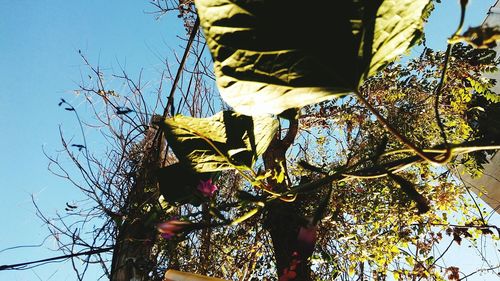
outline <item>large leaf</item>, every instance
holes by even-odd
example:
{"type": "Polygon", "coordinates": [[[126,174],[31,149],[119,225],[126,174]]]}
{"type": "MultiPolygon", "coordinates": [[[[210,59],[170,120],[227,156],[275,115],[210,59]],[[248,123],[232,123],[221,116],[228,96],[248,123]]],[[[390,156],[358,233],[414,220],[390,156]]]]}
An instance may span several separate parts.
{"type": "Polygon", "coordinates": [[[270,115],[263,115],[251,117],[237,114],[231,111],[225,111],[208,118],[195,118],[178,115],[172,118],[165,119],[161,124],[165,132],[166,137],[175,154],[183,164],[188,165],[196,172],[208,172],[219,171],[241,166],[251,167],[258,156],[264,152],[277,131],[278,121],[270,115]]]}
{"type": "Polygon", "coordinates": [[[278,114],[289,108],[300,107],[348,93],[354,88],[356,81],[353,74],[357,72],[355,63],[357,51],[351,31],[350,15],[354,13],[351,0],[323,1],[308,2],[284,0],[271,1],[215,0],[196,0],[195,2],[206,38],[214,59],[214,65],[217,82],[223,99],[237,111],[249,115],[267,113],[278,114]]]}
{"type": "MultiPolygon", "coordinates": [[[[363,43],[371,46],[371,53],[370,62],[365,76],[371,76],[380,70],[390,62],[395,60],[416,42],[420,39],[423,33],[423,15],[430,0],[384,0],[381,4],[376,13],[376,17],[374,22],[374,26],[367,20],[365,24],[366,36],[363,43]],[[370,37],[370,32],[373,32],[373,41],[370,37]]],[[[370,56],[370,54],[363,54],[366,56],[370,56]]]]}
{"type": "Polygon", "coordinates": [[[322,0],[311,3],[295,0],[262,0],[258,1],[234,0],[195,0],[203,29],[214,60],[214,68],[220,93],[224,100],[237,111],[249,115],[267,113],[278,114],[290,108],[297,108],[349,93],[356,89],[358,82],[373,74],[401,54],[416,41],[422,26],[422,13],[429,0],[364,0],[322,0]]]}

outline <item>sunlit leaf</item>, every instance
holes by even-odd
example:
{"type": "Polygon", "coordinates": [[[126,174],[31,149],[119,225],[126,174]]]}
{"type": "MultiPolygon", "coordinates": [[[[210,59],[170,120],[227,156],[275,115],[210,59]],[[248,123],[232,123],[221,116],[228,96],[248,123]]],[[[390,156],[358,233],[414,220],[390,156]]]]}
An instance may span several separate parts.
{"type": "Polygon", "coordinates": [[[237,114],[231,111],[225,111],[208,118],[195,118],[178,115],[172,118],[168,118],[160,123],[164,131],[169,144],[180,161],[189,166],[196,172],[210,172],[231,169],[239,166],[251,168],[258,155],[264,152],[277,130],[278,122],[275,118],[269,115],[263,115],[251,117],[237,114]]]}
{"type": "Polygon", "coordinates": [[[406,51],[421,35],[422,19],[428,0],[409,0],[361,1],[351,0],[314,2],[313,11],[308,11],[308,4],[301,1],[278,0],[270,1],[195,0],[196,5],[204,32],[214,60],[214,68],[220,93],[224,100],[237,111],[249,115],[266,113],[277,114],[291,108],[296,108],[334,98],[347,94],[355,90],[360,80],[372,75],[406,51]]]}
{"type": "MultiPolygon", "coordinates": [[[[365,75],[368,77],[373,75],[389,63],[396,59],[421,38],[423,26],[423,16],[426,7],[430,2],[427,0],[384,0],[376,12],[376,17],[373,29],[366,25],[365,30],[368,35],[372,29],[373,31],[373,40],[371,44],[371,57],[368,69],[365,75]]],[[[370,44],[370,36],[364,37],[364,44],[370,44]]]]}
{"type": "Polygon", "coordinates": [[[356,268],[355,265],[352,265],[349,267],[348,274],[350,277],[354,276],[356,272],[356,268]]]}
{"type": "Polygon", "coordinates": [[[237,111],[249,115],[267,113],[278,114],[289,108],[297,108],[348,93],[355,87],[357,50],[350,20],[354,10],[352,0],[309,2],[284,0],[276,1],[240,1],[218,0],[197,0],[195,2],[206,38],[214,59],[214,66],[218,86],[223,99],[237,111]]]}

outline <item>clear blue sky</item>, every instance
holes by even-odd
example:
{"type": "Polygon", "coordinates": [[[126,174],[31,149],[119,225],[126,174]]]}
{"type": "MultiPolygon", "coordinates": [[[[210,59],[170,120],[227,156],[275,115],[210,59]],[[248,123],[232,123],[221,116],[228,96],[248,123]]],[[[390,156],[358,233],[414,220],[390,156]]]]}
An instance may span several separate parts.
{"type": "MultiPolygon", "coordinates": [[[[0,0],[0,131],[2,136],[0,140],[0,222],[0,249],[12,246],[40,243],[48,233],[46,228],[36,216],[31,200],[32,194],[47,215],[52,216],[57,211],[64,213],[65,203],[81,198],[81,194],[67,182],[52,175],[47,170],[48,161],[42,153],[42,146],[50,154],[55,155],[60,146],[58,127],[60,123],[69,136],[79,137],[79,133],[73,132],[76,122],[72,116],[57,106],[60,97],[78,103],[72,92],[80,82],[80,69],[84,68],[77,49],[82,50],[93,63],[98,63],[108,70],[119,70],[120,63],[133,78],[143,66],[146,74],[145,80],[159,79],[156,71],[163,63],[159,58],[166,57],[179,43],[174,37],[183,32],[182,25],[175,16],[156,21],[153,15],[144,13],[155,9],[145,0],[124,1],[96,0],[74,1],[12,1],[0,0]]],[[[26,271],[0,271],[0,280],[38,280],[37,273],[41,280],[48,280],[52,273],[57,272],[50,280],[76,280],[70,269],[70,263],[49,265],[26,271]]],[[[55,245],[50,238],[43,248],[16,250],[0,253],[0,265],[60,255],[44,249],[55,245]]]]}
{"type": "MultiPolygon", "coordinates": [[[[77,52],[79,48],[87,54],[90,60],[110,69],[123,65],[132,76],[141,68],[145,69],[146,76],[144,80],[157,79],[156,72],[162,63],[161,58],[171,55],[172,49],[179,50],[174,36],[183,32],[180,22],[176,20],[175,15],[156,21],[153,15],[144,12],[155,10],[146,0],[123,1],[111,0],[48,1],[22,0],[0,0],[0,131],[2,135],[0,139],[0,220],[1,224],[0,239],[0,250],[12,246],[40,243],[48,233],[45,227],[36,216],[31,200],[31,194],[47,215],[53,215],[56,211],[64,212],[65,203],[81,198],[81,194],[70,184],[50,174],[47,170],[48,161],[42,153],[42,146],[50,154],[54,154],[60,147],[58,132],[59,123],[70,135],[76,123],[67,113],[56,106],[60,97],[75,101],[72,90],[76,88],[80,79],[80,69],[84,66],[77,52]]],[[[444,0],[431,17],[427,31],[430,47],[442,50],[445,46],[446,37],[455,29],[459,17],[458,0],[444,0]]],[[[70,263],[46,265],[33,270],[0,272],[0,280],[75,280],[70,263]]],[[[47,250],[55,244],[49,238],[44,247],[9,251],[0,253],[0,265],[53,256],[60,253],[47,250]]],[[[471,0],[465,27],[479,25],[483,20],[488,9],[496,0],[471,0]]],[[[87,280],[95,280],[99,272],[95,272],[87,280]]]]}

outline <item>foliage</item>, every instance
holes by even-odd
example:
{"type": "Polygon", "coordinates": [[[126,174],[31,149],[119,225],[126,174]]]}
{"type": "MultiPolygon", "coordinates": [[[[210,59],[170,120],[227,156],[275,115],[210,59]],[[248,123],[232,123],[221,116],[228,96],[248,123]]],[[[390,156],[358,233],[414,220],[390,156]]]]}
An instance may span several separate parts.
{"type": "Polygon", "coordinates": [[[297,1],[260,1],[256,2],[215,0],[200,0],[195,2],[208,43],[214,59],[214,67],[220,92],[223,99],[237,111],[249,115],[265,113],[278,114],[290,108],[297,108],[329,99],[354,91],[362,80],[374,74],[385,65],[403,53],[420,38],[422,26],[422,17],[429,0],[409,1],[359,1],[353,0],[333,1],[322,1],[316,4],[322,6],[313,13],[304,13],[304,3],[297,1]],[[323,31],[327,26],[332,34],[327,34],[323,31]]]}
{"type": "MultiPolygon", "coordinates": [[[[458,210],[469,211],[464,195],[464,190],[453,180],[453,176],[447,170],[431,168],[424,162],[419,162],[401,172],[401,176],[369,179],[353,178],[332,185],[331,201],[327,217],[319,225],[319,240],[312,261],[317,267],[313,275],[322,280],[332,279],[344,272],[351,276],[364,274],[368,267],[379,275],[385,275],[391,272],[399,278],[443,278],[446,268],[440,269],[437,263],[441,260],[432,257],[432,250],[448,232],[451,222],[442,211],[458,210]],[[416,195],[429,201],[432,211],[422,215],[415,211],[416,195]],[[414,192],[404,191],[405,185],[413,187],[414,192]],[[359,264],[366,264],[366,268],[360,271],[359,264]]],[[[340,170],[348,174],[362,169],[400,160],[410,152],[396,139],[390,139],[381,150],[381,141],[387,134],[383,127],[374,120],[369,111],[361,107],[351,98],[336,102],[326,102],[303,109],[301,118],[303,135],[319,135],[314,144],[308,141],[304,143],[320,149],[309,148],[291,152],[295,155],[288,160],[292,175],[298,180],[306,175],[319,178],[318,171],[295,164],[299,162],[293,159],[303,159],[327,172],[340,170]]],[[[439,62],[444,60],[445,54],[425,49],[421,56],[412,60],[406,65],[392,64],[364,83],[360,90],[369,102],[408,137],[420,147],[435,147],[441,144],[439,127],[435,121],[433,92],[440,80],[441,70],[439,62]]],[[[444,121],[446,135],[451,143],[486,140],[468,116],[478,100],[486,101],[484,94],[496,95],[488,91],[495,81],[482,77],[482,72],[492,69],[494,55],[488,52],[477,52],[467,46],[455,45],[447,79],[439,105],[440,118],[444,121]],[[478,60],[478,55],[484,59],[478,60]]],[[[296,216],[305,218],[313,214],[319,198],[327,196],[322,190],[312,194],[305,199],[295,199],[299,207],[296,216]]],[[[487,226],[484,221],[476,221],[465,228],[487,226]]],[[[488,144],[498,143],[498,137],[492,137],[488,144]]],[[[491,98],[487,106],[497,107],[491,98]]],[[[464,234],[453,235],[456,242],[464,234]]],[[[487,115],[494,116],[495,112],[487,111],[487,115]]],[[[259,193],[250,196],[255,198],[259,193]]]]}
{"type": "MultiPolygon", "coordinates": [[[[401,174],[416,185],[416,190],[431,202],[431,211],[419,216],[410,206],[415,206],[415,199],[401,191],[396,182],[388,178],[366,180],[360,179],[335,185],[333,189],[333,203],[331,217],[323,222],[320,235],[318,262],[327,257],[337,261],[336,267],[322,262],[318,274],[319,279],[327,279],[335,273],[345,272],[360,275],[359,264],[365,263],[376,272],[386,274],[391,270],[398,279],[406,280],[415,277],[441,280],[443,273],[437,266],[439,260],[426,261],[432,257],[432,248],[440,242],[452,220],[445,216],[447,212],[460,209],[467,218],[472,206],[465,200],[463,188],[453,180],[453,176],[448,170],[432,168],[423,162],[405,170],[401,174]]],[[[392,64],[372,78],[366,81],[361,90],[368,100],[397,128],[420,147],[432,147],[440,144],[440,131],[435,121],[433,91],[439,81],[440,73],[440,64],[445,54],[425,49],[421,56],[404,65],[392,64]]],[[[351,100],[342,102],[325,102],[305,109],[303,116],[303,127],[316,131],[318,146],[334,147],[333,151],[328,150],[303,156],[317,166],[329,167],[329,163],[342,163],[346,166],[371,166],[402,157],[389,152],[406,151],[399,141],[389,139],[384,153],[377,159],[376,155],[385,131],[370,115],[369,111],[351,100]],[[324,133],[336,127],[336,133],[324,133]],[[339,116],[333,120],[327,116],[339,116]]],[[[448,77],[440,107],[441,118],[445,121],[447,138],[454,143],[475,140],[485,141],[484,145],[499,142],[498,134],[487,141],[473,120],[468,117],[478,101],[484,101],[483,94],[470,85],[471,80],[489,89],[494,81],[482,77],[482,72],[492,68],[494,55],[487,51],[478,52],[467,46],[456,45],[449,69],[448,77]],[[479,53],[487,59],[481,60],[475,58],[479,53]]],[[[493,109],[481,113],[490,116],[498,116],[493,109]]],[[[478,220],[470,225],[486,225],[485,221],[478,220]]],[[[488,103],[491,108],[498,108],[498,104],[488,103]]]]}
{"type": "MultiPolygon", "coordinates": [[[[297,264],[311,262],[317,266],[313,276],[322,280],[335,278],[342,274],[364,276],[369,269],[377,279],[391,271],[396,279],[427,278],[440,280],[448,270],[456,277],[456,268],[437,268],[439,259],[431,256],[432,248],[442,240],[443,234],[453,235],[453,240],[459,243],[462,235],[472,237],[466,228],[489,227],[484,220],[471,222],[466,226],[449,231],[451,222],[443,211],[468,209],[463,197],[464,191],[457,185],[449,171],[432,168],[418,158],[407,158],[413,151],[404,148],[411,141],[412,147],[437,148],[451,144],[498,145],[498,135],[493,135],[488,140],[480,130],[480,118],[495,118],[495,110],[489,110],[481,117],[470,114],[485,107],[497,108],[497,95],[489,90],[496,82],[482,77],[482,72],[495,70],[494,54],[488,51],[477,51],[463,45],[450,46],[446,53],[425,49],[421,56],[404,65],[389,63],[420,38],[423,18],[429,9],[427,1],[410,1],[403,3],[384,1],[370,4],[346,1],[329,5],[341,6],[334,18],[336,35],[342,44],[335,43],[328,52],[310,47],[326,45],[310,43],[325,38],[312,32],[313,28],[299,29],[291,19],[309,16],[299,12],[301,5],[257,2],[196,1],[197,6],[213,57],[218,86],[224,99],[238,111],[251,115],[262,112],[278,114],[286,110],[318,102],[346,91],[355,91],[367,109],[351,97],[313,105],[301,111],[302,134],[319,135],[315,144],[306,139],[297,145],[313,145],[290,153],[296,154],[281,165],[280,172],[266,165],[258,171],[252,171],[253,160],[244,165],[231,164],[241,172],[246,169],[250,174],[241,174],[248,182],[242,186],[245,197],[236,196],[235,207],[240,208],[256,203],[260,206],[245,214],[231,211],[227,204],[210,203],[212,218],[223,225],[248,219],[262,209],[264,228],[269,229],[269,220],[276,215],[286,220],[283,225],[305,225],[309,217],[317,217],[319,201],[330,202],[327,219],[321,220],[318,230],[317,254],[307,261],[299,259],[290,252],[290,266],[277,274],[284,280],[297,278],[297,264]],[[281,215],[276,200],[293,201],[292,214],[281,215]],[[384,127],[397,128],[405,137],[390,138],[384,127]],[[389,171],[383,168],[399,162],[407,164],[389,171]],[[283,178],[272,177],[284,171],[283,178]],[[269,24],[277,18],[280,25],[269,24]],[[282,184],[289,190],[283,193],[282,184]],[[358,81],[365,82],[358,87],[358,81]],[[366,172],[375,169],[379,172],[366,172]]],[[[182,163],[186,154],[208,145],[215,148],[207,137],[184,151],[176,151],[175,143],[182,141],[175,133],[172,137],[167,129],[167,137],[182,163]]],[[[315,15],[299,24],[325,25],[325,16],[315,15]]],[[[190,126],[212,131],[201,119],[191,119],[190,126]]],[[[211,160],[202,153],[186,161],[196,166],[200,159],[211,160]]],[[[279,267],[280,251],[273,236],[275,256],[279,267]]],[[[485,152],[477,152],[474,160],[464,156],[471,163],[481,163],[480,155],[485,152]]],[[[271,141],[266,137],[265,146],[269,150],[274,149],[271,141]]],[[[448,151],[474,151],[447,147],[448,151]]],[[[206,220],[195,217],[188,218],[199,223],[206,220]]],[[[479,166],[471,164],[471,172],[478,171],[479,166]]],[[[227,279],[236,276],[224,273],[227,279]]]]}
{"type": "MultiPolygon", "coordinates": [[[[91,186],[98,186],[102,199],[96,200],[101,211],[113,218],[107,221],[106,232],[116,234],[102,239],[119,245],[136,242],[135,249],[144,249],[140,267],[154,280],[161,280],[164,269],[171,268],[234,280],[258,280],[276,277],[312,280],[384,279],[389,273],[399,280],[422,279],[443,280],[446,274],[455,280],[460,269],[442,266],[443,255],[436,257],[432,249],[448,236],[452,244],[492,233],[482,211],[475,217],[471,215],[477,205],[466,201],[466,192],[449,171],[466,162],[469,172],[478,173],[486,158],[485,148],[499,148],[499,130],[491,130],[490,124],[498,123],[499,95],[490,91],[496,81],[482,77],[482,73],[496,70],[493,52],[458,44],[450,46],[447,52],[438,52],[425,48],[421,55],[401,65],[392,62],[422,37],[422,25],[433,5],[428,1],[356,1],[352,0],[320,2],[314,13],[303,12],[305,3],[297,1],[251,1],[197,0],[196,6],[214,62],[216,81],[222,96],[234,109],[214,113],[214,106],[210,106],[212,117],[197,118],[176,114],[174,106],[175,81],[162,116],[148,120],[152,114],[141,115],[138,105],[129,111],[113,103],[111,111],[120,117],[119,128],[135,133],[114,135],[125,143],[120,150],[125,156],[112,163],[128,163],[132,167],[98,166],[106,178],[93,181],[94,173],[69,153],[91,186]],[[431,167],[428,160],[443,160],[448,166],[431,167]],[[448,213],[459,210],[465,214],[460,222],[448,213]],[[310,237],[310,245],[300,245],[305,231],[310,237]],[[127,189],[118,195],[109,195],[122,185],[127,189]],[[159,226],[161,234],[153,232],[154,226],[163,221],[159,226]],[[113,186],[115,175],[124,179],[113,186]],[[342,99],[330,99],[354,91],[342,99]],[[298,249],[314,247],[314,253],[298,249]],[[135,125],[135,113],[141,121],[135,125]]],[[[190,101],[211,100],[209,87],[199,87],[191,93],[191,85],[207,85],[202,82],[213,77],[211,72],[200,68],[202,38],[198,37],[195,63],[187,87],[177,87],[182,93],[180,105],[188,105],[188,95],[199,95],[190,101]]],[[[192,34],[197,35],[192,2],[155,1],[155,6],[166,10],[177,9],[192,34]]],[[[96,88],[84,89],[103,98],[107,107],[119,97],[108,97],[100,72],[92,68],[99,81],[96,88]]],[[[198,104],[184,109],[183,113],[198,117],[210,115],[196,110],[204,107],[198,104]]],[[[103,123],[115,134],[115,123],[103,123]]],[[[90,162],[85,144],[80,148],[90,162]]]]}
{"type": "Polygon", "coordinates": [[[250,117],[242,115],[229,111],[225,111],[204,119],[181,116],[179,115],[159,122],[169,143],[177,156],[183,163],[190,164],[193,170],[199,172],[211,172],[232,169],[239,166],[252,167],[257,157],[265,151],[276,131],[278,124],[276,119],[266,115],[250,117]]]}
{"type": "MultiPolygon", "coordinates": [[[[463,209],[467,214],[468,208],[463,191],[447,170],[430,168],[424,161],[406,169],[397,176],[369,179],[356,178],[332,184],[330,196],[321,191],[296,200],[296,217],[306,218],[314,213],[321,197],[328,196],[332,198],[327,217],[320,223],[316,253],[311,260],[317,267],[313,275],[322,280],[333,279],[343,272],[350,276],[364,275],[366,269],[358,269],[361,263],[381,277],[389,272],[398,278],[419,278],[442,279],[445,273],[453,268],[438,268],[439,259],[432,256],[432,248],[442,240],[444,235],[451,235],[458,244],[462,237],[474,237],[466,230],[477,227],[488,227],[485,221],[472,220],[467,227],[450,229],[451,222],[443,211],[463,209]],[[432,211],[422,215],[414,211],[421,197],[431,204],[432,211]]],[[[387,136],[384,129],[370,115],[370,111],[361,107],[351,99],[337,102],[326,102],[303,109],[301,118],[303,134],[315,133],[319,135],[314,146],[321,149],[302,149],[290,159],[291,172],[297,180],[307,175],[318,179],[318,171],[303,165],[294,165],[295,159],[302,158],[325,171],[331,170],[349,173],[402,159],[408,152],[397,139],[391,139],[381,148],[380,140],[387,136]]],[[[433,92],[440,80],[441,72],[439,61],[443,61],[446,54],[425,49],[421,56],[409,62],[406,66],[393,64],[366,81],[360,89],[370,103],[398,128],[420,147],[434,147],[440,144],[441,128],[435,123],[433,92]]],[[[439,103],[440,117],[444,121],[446,135],[451,143],[461,143],[478,140],[489,144],[498,143],[498,137],[494,136],[487,142],[484,137],[469,117],[477,101],[487,102],[488,106],[495,107],[494,99],[486,99],[483,95],[496,95],[488,90],[495,82],[481,76],[482,72],[492,69],[494,55],[488,52],[477,52],[467,46],[455,45],[442,98],[439,103]]],[[[262,195],[247,187],[250,194],[246,197],[238,197],[244,204],[262,195]]],[[[222,207],[219,211],[229,216],[238,214],[224,209],[227,204],[213,203],[212,208],[222,207]]],[[[236,271],[213,273],[231,279],[240,274],[236,271]]],[[[238,230],[234,241],[257,234],[242,234],[238,230]]],[[[271,251],[270,245],[262,244],[263,252],[271,251]]],[[[232,245],[236,255],[242,250],[236,245],[232,245]]],[[[487,110],[486,115],[494,116],[495,112],[487,110]]],[[[218,200],[230,197],[221,194],[218,200]]],[[[269,178],[257,178],[266,182],[269,178]]],[[[242,229],[251,227],[243,224],[242,229]]],[[[192,247],[199,247],[193,242],[192,247]]]]}

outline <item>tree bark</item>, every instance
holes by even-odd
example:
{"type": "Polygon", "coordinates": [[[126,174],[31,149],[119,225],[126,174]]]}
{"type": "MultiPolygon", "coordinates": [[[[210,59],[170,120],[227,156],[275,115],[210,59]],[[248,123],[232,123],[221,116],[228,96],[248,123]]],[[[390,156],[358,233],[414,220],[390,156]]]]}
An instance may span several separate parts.
{"type": "Polygon", "coordinates": [[[150,218],[151,214],[147,208],[156,204],[158,199],[158,190],[157,183],[155,179],[154,171],[160,166],[160,150],[159,140],[155,140],[156,129],[150,127],[146,133],[144,144],[145,149],[143,158],[140,165],[137,169],[135,185],[128,195],[127,203],[124,212],[125,218],[122,224],[118,228],[118,233],[113,254],[111,269],[111,281],[142,281],[151,280],[150,273],[156,263],[153,256],[152,249],[157,236],[157,232],[154,225],[155,221],[150,218]]]}
{"type": "MultiPolygon", "coordinates": [[[[204,228],[201,232],[201,237],[202,241],[201,242],[200,257],[199,264],[201,265],[200,269],[200,273],[206,276],[210,268],[211,261],[210,256],[211,244],[212,228],[204,228]]],[[[203,211],[203,221],[208,224],[210,224],[210,219],[211,217],[209,211],[209,207],[207,203],[202,205],[203,211]]]]}
{"type": "Polygon", "coordinates": [[[300,227],[304,225],[304,221],[297,217],[298,211],[294,204],[278,201],[277,202],[273,202],[269,209],[266,219],[265,226],[271,235],[278,274],[278,278],[281,280],[302,280],[307,281],[312,280],[309,258],[295,257],[294,255],[297,251],[297,238],[300,227]],[[295,270],[296,276],[292,279],[287,279],[282,275],[286,275],[286,272],[291,270],[291,268],[297,258],[300,258],[299,263],[295,264],[295,270]]]}
{"type": "MultiPolygon", "coordinates": [[[[297,238],[300,227],[304,225],[304,220],[299,216],[300,197],[297,202],[289,203],[277,200],[269,204],[264,222],[264,226],[271,235],[279,280],[303,280],[307,281],[312,280],[311,275],[310,263],[307,258],[304,259],[293,255],[297,253],[297,238]],[[293,276],[286,273],[292,270],[294,271],[294,278],[290,279],[286,276],[293,276]]],[[[291,120],[286,136],[281,140],[281,133],[277,132],[263,156],[263,159],[266,170],[277,172],[281,170],[282,165],[287,174],[286,163],[286,152],[293,142],[298,130],[298,120],[291,120]]],[[[268,179],[267,184],[274,192],[281,192],[286,190],[289,184],[286,180],[280,183],[272,179],[268,179]]]]}

